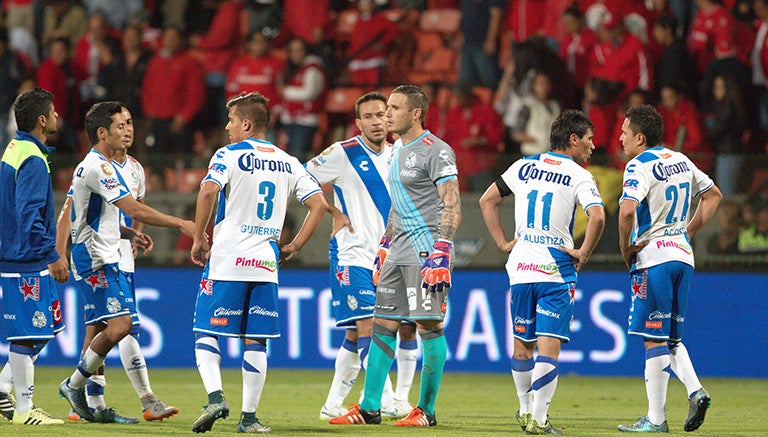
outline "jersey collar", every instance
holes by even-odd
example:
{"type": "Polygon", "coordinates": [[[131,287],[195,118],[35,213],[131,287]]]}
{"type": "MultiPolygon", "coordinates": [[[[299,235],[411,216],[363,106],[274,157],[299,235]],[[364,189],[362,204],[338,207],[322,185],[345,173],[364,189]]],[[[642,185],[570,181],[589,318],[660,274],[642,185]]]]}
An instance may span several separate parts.
{"type": "Polygon", "coordinates": [[[421,140],[426,136],[432,133],[428,130],[425,130],[425,132],[415,139],[406,145],[405,143],[403,146],[403,148],[407,148],[421,140]]]}
{"type": "Polygon", "coordinates": [[[15,139],[26,141],[30,141],[36,145],[45,156],[55,151],[55,148],[44,145],[38,138],[31,134],[25,131],[17,130],[16,133],[15,139]]]}
{"type": "Polygon", "coordinates": [[[550,151],[549,151],[545,153],[556,157],[573,161],[573,158],[567,155],[554,152],[550,151]]]}

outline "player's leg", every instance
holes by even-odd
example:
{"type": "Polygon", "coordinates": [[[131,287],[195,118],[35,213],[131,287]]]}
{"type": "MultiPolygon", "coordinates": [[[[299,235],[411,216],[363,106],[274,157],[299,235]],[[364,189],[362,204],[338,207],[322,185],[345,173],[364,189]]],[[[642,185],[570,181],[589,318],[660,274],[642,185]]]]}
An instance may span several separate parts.
{"type": "Polygon", "coordinates": [[[398,331],[399,339],[396,358],[397,362],[397,381],[395,395],[395,407],[400,411],[411,410],[409,402],[410,392],[416,371],[418,356],[418,345],[416,337],[416,327],[415,323],[409,322],[403,322],[400,326],[398,331]]]}
{"type": "Polygon", "coordinates": [[[10,364],[8,361],[0,372],[0,415],[11,421],[15,410],[15,398],[12,393],[13,392],[12,375],[10,364]]]}
{"type": "Polygon", "coordinates": [[[357,330],[347,328],[343,342],[337,354],[335,362],[335,370],[331,386],[326,400],[321,410],[320,415],[320,420],[328,420],[346,413],[346,409],[343,405],[346,398],[355,382],[361,368],[361,364],[357,350],[357,330]]]}
{"type": "Polygon", "coordinates": [[[510,312],[513,322],[514,339],[512,365],[512,374],[519,402],[519,408],[516,414],[516,419],[524,432],[532,418],[533,395],[531,388],[534,365],[533,353],[536,345],[535,320],[535,308],[536,304],[532,284],[519,284],[510,286],[511,297],[510,302],[510,312]]]}
{"type": "Polygon", "coordinates": [[[256,283],[251,289],[247,307],[243,309],[247,318],[244,335],[244,352],[242,366],[243,394],[242,401],[242,411],[237,431],[247,433],[268,433],[272,430],[260,422],[256,415],[267,376],[267,359],[266,338],[278,338],[280,334],[278,319],[278,289],[276,283],[256,283]],[[248,308],[261,308],[258,312],[248,311],[248,308]]]}

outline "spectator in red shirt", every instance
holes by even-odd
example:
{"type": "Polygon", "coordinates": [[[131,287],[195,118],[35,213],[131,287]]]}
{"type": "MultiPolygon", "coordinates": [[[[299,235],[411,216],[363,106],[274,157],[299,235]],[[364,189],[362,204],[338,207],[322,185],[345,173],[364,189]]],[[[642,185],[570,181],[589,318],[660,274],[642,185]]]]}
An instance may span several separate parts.
{"type": "Polygon", "coordinates": [[[728,10],[720,3],[715,0],[695,0],[698,10],[690,26],[687,44],[693,58],[696,63],[699,73],[704,74],[710,63],[716,59],[734,58],[738,52],[735,43],[735,20],[728,10]]]}
{"type": "Polygon", "coordinates": [[[358,0],[358,7],[360,14],[358,19],[355,23],[350,44],[347,53],[349,60],[350,82],[355,85],[369,85],[378,86],[382,81],[383,68],[386,62],[387,47],[397,34],[398,28],[397,24],[389,20],[384,14],[376,13],[376,5],[373,0],[358,0]]]}
{"type": "Polygon", "coordinates": [[[567,34],[560,45],[559,53],[561,58],[565,63],[569,73],[573,76],[576,87],[581,90],[585,85],[589,70],[589,61],[597,41],[597,35],[585,25],[583,14],[574,6],[565,10],[562,15],[562,20],[567,31],[567,34]]]}
{"type": "Polygon", "coordinates": [[[457,103],[448,111],[445,141],[452,146],[456,154],[457,166],[461,169],[459,177],[460,186],[463,191],[482,191],[487,187],[492,178],[491,170],[493,166],[497,149],[503,138],[504,129],[500,118],[491,105],[480,101],[473,94],[471,84],[459,81],[454,87],[454,96],[457,103]]]}
{"type": "Polygon", "coordinates": [[[64,151],[75,152],[77,144],[73,128],[78,125],[79,94],[77,90],[77,84],[75,80],[69,54],[70,50],[69,40],[63,36],[52,40],[49,46],[49,57],[42,62],[37,74],[37,80],[38,86],[54,94],[54,105],[59,116],[59,123],[55,140],[51,137],[51,144],[64,151]]]}
{"type": "Polygon", "coordinates": [[[183,36],[177,28],[169,27],[164,30],[161,50],[151,59],[144,79],[142,93],[142,103],[145,115],[149,122],[149,134],[147,140],[147,146],[158,152],[181,152],[188,151],[191,145],[192,133],[188,126],[202,108],[205,98],[205,85],[201,68],[185,49],[183,36]]]}
{"type": "Polygon", "coordinates": [[[506,31],[503,37],[508,38],[515,42],[523,42],[534,36],[540,35],[542,32],[547,0],[520,0],[508,3],[505,24],[506,31]]]}
{"type": "Polygon", "coordinates": [[[661,100],[657,108],[664,121],[664,135],[662,141],[666,147],[685,153],[701,171],[709,172],[713,167],[713,158],[705,138],[702,117],[695,104],[683,95],[679,86],[671,85],[666,85],[661,88],[661,100]]]}
{"type": "Polygon", "coordinates": [[[618,136],[612,137],[614,126],[616,122],[617,100],[621,85],[616,82],[611,82],[598,78],[591,78],[587,83],[584,90],[585,95],[583,108],[588,118],[594,123],[594,131],[593,142],[595,149],[590,160],[591,164],[603,164],[610,159],[609,152],[612,142],[618,142],[618,136]]]}
{"type": "Polygon", "coordinates": [[[624,153],[623,146],[619,139],[622,133],[622,127],[626,111],[632,108],[648,104],[653,104],[651,94],[642,90],[634,90],[629,95],[623,108],[618,110],[615,119],[615,125],[612,132],[613,132],[608,142],[608,162],[610,166],[623,171],[628,161],[628,156],[624,153]]]}
{"type": "Polygon", "coordinates": [[[308,43],[309,46],[316,46],[322,43],[325,38],[324,31],[329,20],[330,0],[285,0],[283,4],[283,21],[279,39],[281,41],[292,38],[300,38],[308,43]]]}

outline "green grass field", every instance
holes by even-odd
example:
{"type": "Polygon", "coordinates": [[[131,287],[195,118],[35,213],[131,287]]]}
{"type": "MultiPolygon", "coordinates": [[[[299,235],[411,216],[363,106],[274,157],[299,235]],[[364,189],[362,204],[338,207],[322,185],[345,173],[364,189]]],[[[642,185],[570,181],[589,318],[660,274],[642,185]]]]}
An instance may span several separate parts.
{"type": "MultiPolygon", "coordinates": [[[[278,435],[329,435],[334,434],[388,436],[400,434],[476,436],[507,434],[523,435],[513,418],[518,405],[511,375],[449,373],[444,377],[437,406],[438,427],[427,429],[395,428],[390,420],[379,426],[332,426],[318,419],[319,410],[325,399],[332,375],[331,371],[317,371],[270,369],[257,416],[278,435]]],[[[620,423],[631,423],[646,412],[647,404],[642,376],[634,378],[605,378],[561,376],[550,413],[553,424],[564,429],[565,434],[585,436],[617,435],[616,426],[620,423]]],[[[667,411],[671,434],[715,436],[750,436],[767,435],[768,380],[744,379],[704,379],[703,383],[714,399],[703,427],[693,434],[683,432],[683,422],[687,413],[686,395],[682,384],[673,379],[670,383],[667,411]]],[[[94,436],[105,437],[131,435],[151,436],[191,434],[191,425],[207,398],[196,369],[151,370],[152,387],[160,398],[179,407],[180,414],[161,423],[142,422],[137,425],[70,423],[56,427],[23,427],[0,421],[0,435],[27,436],[94,436]]],[[[56,417],[65,418],[69,405],[57,395],[57,384],[72,372],[72,368],[38,367],[36,373],[35,403],[56,417]]],[[[123,414],[140,417],[140,404],[121,368],[108,368],[107,403],[123,414]]],[[[224,371],[224,389],[233,413],[228,419],[217,421],[209,435],[233,434],[236,429],[241,401],[240,370],[224,371]]],[[[418,375],[411,393],[411,402],[416,402],[418,395],[418,375]]],[[[362,385],[359,379],[348,400],[354,401],[362,385]]]]}

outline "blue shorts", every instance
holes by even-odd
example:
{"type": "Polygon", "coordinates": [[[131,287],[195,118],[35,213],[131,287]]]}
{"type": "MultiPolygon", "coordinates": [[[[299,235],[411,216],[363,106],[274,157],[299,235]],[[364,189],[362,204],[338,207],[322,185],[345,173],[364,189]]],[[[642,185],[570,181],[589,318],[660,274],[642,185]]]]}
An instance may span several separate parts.
{"type": "Polygon", "coordinates": [[[76,282],[76,287],[84,298],[85,302],[84,308],[85,320],[86,325],[105,322],[109,319],[132,314],[135,310],[135,303],[131,287],[124,272],[119,270],[117,263],[105,265],[93,272],[86,272],[81,275],[82,279],[76,282]]]}
{"type": "Polygon", "coordinates": [[[641,336],[648,339],[663,341],[678,341],[682,340],[682,334],[687,307],[688,295],[694,268],[686,263],[674,261],[635,271],[631,273],[631,286],[632,296],[628,326],[628,333],[641,336]]]}
{"type": "Polygon", "coordinates": [[[510,306],[514,329],[514,337],[524,342],[535,342],[539,336],[553,337],[561,340],[565,343],[570,341],[570,323],[573,317],[574,307],[575,282],[560,283],[548,282],[511,285],[512,297],[510,306]]]}
{"type": "Polygon", "coordinates": [[[63,321],[58,293],[54,280],[47,270],[39,273],[0,273],[0,285],[3,291],[3,315],[5,331],[5,337],[7,341],[39,340],[50,340],[65,327],[63,321]]]}
{"type": "Polygon", "coordinates": [[[130,290],[130,304],[129,309],[132,320],[132,325],[136,327],[140,326],[138,311],[138,305],[136,299],[134,276],[134,272],[122,272],[129,286],[130,290]]]}
{"type": "Polygon", "coordinates": [[[332,295],[332,310],[337,326],[355,326],[355,321],[374,317],[373,313],[375,302],[375,287],[372,281],[372,271],[363,267],[353,266],[339,266],[332,260],[329,272],[332,295]]]}
{"type": "Polygon", "coordinates": [[[240,337],[260,339],[265,338],[280,338],[278,310],[278,289],[277,284],[268,282],[243,282],[212,280],[207,279],[204,275],[201,281],[200,290],[197,296],[193,325],[194,332],[217,336],[240,337]]]}

